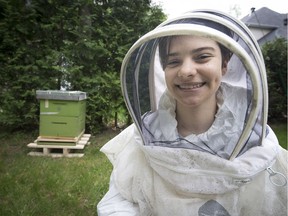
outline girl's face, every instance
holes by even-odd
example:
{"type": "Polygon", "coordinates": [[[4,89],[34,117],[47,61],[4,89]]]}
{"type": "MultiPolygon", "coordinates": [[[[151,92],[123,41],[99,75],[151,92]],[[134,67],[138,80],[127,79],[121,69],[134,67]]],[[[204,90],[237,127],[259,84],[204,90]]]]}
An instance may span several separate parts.
{"type": "Polygon", "coordinates": [[[210,39],[201,37],[191,36],[178,36],[171,39],[168,53],[167,64],[164,70],[167,88],[171,94],[176,100],[178,105],[182,105],[190,107],[195,107],[205,103],[208,105],[215,106],[216,102],[216,93],[220,85],[222,76],[224,75],[227,69],[227,62],[222,62],[220,47],[216,42],[210,39]]]}

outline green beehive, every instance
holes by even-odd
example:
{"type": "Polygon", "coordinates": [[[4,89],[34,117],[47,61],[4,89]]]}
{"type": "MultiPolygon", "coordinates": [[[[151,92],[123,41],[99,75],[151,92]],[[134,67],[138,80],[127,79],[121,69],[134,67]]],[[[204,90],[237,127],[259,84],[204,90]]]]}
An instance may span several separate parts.
{"type": "Polygon", "coordinates": [[[84,133],[85,129],[86,103],[86,93],[78,91],[72,91],[40,90],[36,90],[36,96],[40,101],[40,117],[39,134],[41,138],[50,138],[65,139],[74,138],[79,136],[84,133]]]}

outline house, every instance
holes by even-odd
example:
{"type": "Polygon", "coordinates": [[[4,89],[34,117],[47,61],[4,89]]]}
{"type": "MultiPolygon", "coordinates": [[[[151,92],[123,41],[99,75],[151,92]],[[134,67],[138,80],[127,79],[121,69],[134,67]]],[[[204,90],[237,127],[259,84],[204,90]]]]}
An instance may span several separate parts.
{"type": "Polygon", "coordinates": [[[258,10],[255,10],[255,8],[251,8],[251,13],[241,19],[251,31],[257,40],[260,46],[269,41],[273,41],[274,39],[282,37],[287,39],[287,13],[283,14],[273,11],[266,7],[263,7],[258,10]]]}

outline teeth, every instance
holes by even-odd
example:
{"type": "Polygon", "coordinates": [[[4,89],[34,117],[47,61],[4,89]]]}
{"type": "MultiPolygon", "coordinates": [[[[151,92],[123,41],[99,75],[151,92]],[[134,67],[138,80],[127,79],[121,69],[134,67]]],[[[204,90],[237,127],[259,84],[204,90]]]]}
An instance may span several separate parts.
{"type": "Polygon", "coordinates": [[[205,83],[198,83],[200,84],[196,84],[192,85],[192,84],[187,85],[189,84],[180,85],[178,86],[182,89],[193,89],[202,87],[204,84],[205,83]]]}

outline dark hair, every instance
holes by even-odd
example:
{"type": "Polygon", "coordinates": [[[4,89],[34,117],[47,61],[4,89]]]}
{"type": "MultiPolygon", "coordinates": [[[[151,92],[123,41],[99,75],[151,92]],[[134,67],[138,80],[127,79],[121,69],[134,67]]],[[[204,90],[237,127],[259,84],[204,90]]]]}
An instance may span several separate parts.
{"type": "MultiPolygon", "coordinates": [[[[233,38],[233,34],[228,28],[221,24],[210,21],[199,19],[181,19],[183,20],[178,20],[168,24],[172,24],[186,23],[191,24],[198,24],[213,28],[214,29],[218,30],[229,36],[233,38]]],[[[159,50],[160,60],[163,70],[167,65],[167,56],[170,48],[171,40],[175,37],[177,37],[177,35],[173,35],[175,36],[169,36],[163,37],[159,39],[159,50]]],[[[222,64],[225,60],[228,61],[232,55],[231,51],[227,48],[221,44],[217,42],[220,48],[222,57],[222,64]]]]}

